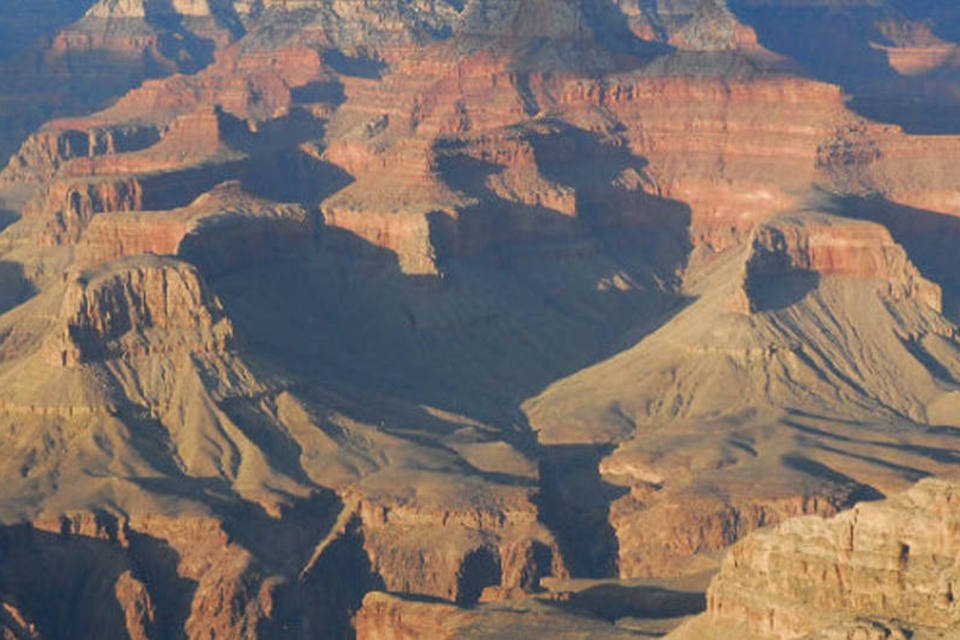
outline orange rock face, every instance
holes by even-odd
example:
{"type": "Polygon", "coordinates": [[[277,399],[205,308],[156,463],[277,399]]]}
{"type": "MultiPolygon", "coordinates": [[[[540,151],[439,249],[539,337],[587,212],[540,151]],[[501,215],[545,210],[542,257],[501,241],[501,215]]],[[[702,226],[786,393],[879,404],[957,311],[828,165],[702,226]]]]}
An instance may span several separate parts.
{"type": "MultiPolygon", "coordinates": [[[[367,0],[93,0],[35,28],[43,41],[15,52],[0,40],[0,149],[0,458],[0,628],[7,637],[203,638],[632,637],[667,633],[648,618],[697,612],[647,606],[587,607],[571,593],[544,593],[562,579],[607,579],[594,595],[638,588],[647,604],[669,599],[636,580],[715,571],[726,548],[736,545],[711,591],[707,621],[772,637],[897,632],[881,608],[924,631],[954,625],[949,567],[951,491],[930,482],[902,500],[916,527],[868,505],[828,522],[827,517],[927,476],[955,473],[960,409],[960,278],[951,259],[960,234],[960,126],[951,121],[956,16],[944,2],[738,2],[718,0],[367,0]],[[943,101],[935,135],[915,123],[938,95],[943,101]]],[[[0,35],[25,19],[17,18],[0,17],[0,35]]]]}
{"type": "Polygon", "coordinates": [[[25,182],[49,180],[65,162],[78,158],[117,153],[142,148],[156,142],[158,135],[153,128],[133,128],[74,130],[65,128],[44,130],[29,137],[16,155],[12,157],[0,177],[5,182],[25,182]]]}
{"type": "Polygon", "coordinates": [[[183,264],[158,260],[149,265],[124,268],[122,263],[107,269],[77,276],[69,285],[64,300],[62,313],[65,323],[61,360],[64,366],[72,366],[118,353],[133,354],[170,350],[223,351],[232,331],[217,301],[207,292],[193,269],[183,264]],[[160,341],[152,340],[151,335],[163,336],[160,341]]]}
{"type": "Polygon", "coordinates": [[[81,263],[90,266],[114,261],[124,257],[149,253],[159,255],[176,255],[183,239],[189,233],[191,226],[187,221],[171,220],[163,216],[141,216],[123,214],[112,216],[97,216],[84,235],[84,239],[79,249],[81,263]]]}
{"type": "Polygon", "coordinates": [[[306,251],[315,233],[315,223],[303,208],[293,205],[278,205],[258,199],[242,191],[236,183],[225,183],[204,194],[185,207],[169,211],[127,212],[117,211],[95,215],[77,243],[77,260],[81,266],[90,267],[115,261],[125,257],[145,254],[187,256],[212,273],[235,267],[237,258],[235,254],[239,246],[244,260],[269,262],[285,254],[294,255],[306,251]]]}
{"type": "Polygon", "coordinates": [[[533,505],[519,496],[511,496],[513,503],[486,510],[477,509],[461,511],[391,503],[367,498],[357,508],[364,535],[364,546],[370,558],[372,569],[382,580],[385,590],[430,596],[461,604],[474,604],[482,598],[500,599],[505,595],[537,591],[541,576],[565,575],[562,557],[551,536],[538,525],[533,505]]]}
{"type": "Polygon", "coordinates": [[[747,261],[745,286],[748,292],[773,279],[783,278],[793,273],[804,272],[827,276],[835,275],[881,281],[889,294],[895,299],[913,298],[938,311],[942,311],[942,291],[938,285],[925,279],[909,261],[903,249],[895,243],[888,230],[881,226],[865,222],[842,221],[824,217],[800,221],[787,219],[773,222],[758,228],[753,241],[751,258],[747,261]]]}
{"type": "Polygon", "coordinates": [[[788,78],[741,82],[712,79],[666,78],[618,87],[600,100],[633,125],[628,134],[635,154],[650,159],[654,178],[662,194],[689,203],[693,214],[691,225],[693,239],[721,249],[746,233],[771,213],[791,206],[790,190],[812,179],[816,149],[829,123],[842,116],[840,94],[835,87],[788,78]]]}
{"type": "MultiPolygon", "coordinates": [[[[925,481],[909,491],[881,503],[861,505],[830,520],[802,518],[751,536],[733,548],[708,593],[708,618],[721,638],[727,625],[743,624],[761,638],[823,637],[844,632],[850,637],[891,637],[901,634],[949,633],[958,623],[952,592],[954,583],[951,546],[956,543],[950,531],[955,511],[956,486],[947,482],[925,481]]],[[[697,633],[699,621],[684,633],[697,633]]]]}
{"type": "Polygon", "coordinates": [[[458,608],[448,605],[436,605],[397,603],[382,599],[376,594],[372,594],[365,599],[364,606],[356,620],[358,637],[387,640],[404,640],[428,636],[439,638],[453,638],[452,631],[443,629],[450,617],[460,614],[458,608]]]}
{"type": "Polygon", "coordinates": [[[620,542],[618,565],[620,575],[624,577],[668,576],[690,572],[690,559],[721,552],[740,539],[761,528],[773,526],[798,516],[808,515],[825,517],[835,515],[850,499],[839,493],[835,495],[813,496],[791,496],[778,499],[748,499],[741,503],[705,496],[690,495],[679,501],[651,501],[647,505],[642,498],[622,499],[613,505],[610,520],[620,542]]]}
{"type": "Polygon", "coordinates": [[[347,229],[352,233],[376,246],[392,251],[398,255],[400,267],[405,273],[414,274],[436,275],[438,271],[434,260],[435,249],[430,239],[431,229],[429,214],[419,215],[408,215],[366,211],[328,209],[324,214],[325,222],[331,226],[347,229]]]}
{"type": "Polygon", "coordinates": [[[127,211],[141,209],[143,200],[142,185],[136,178],[76,182],[68,180],[52,183],[25,211],[25,215],[46,219],[45,232],[40,242],[53,245],[75,243],[96,214],[114,211],[127,211]]]}

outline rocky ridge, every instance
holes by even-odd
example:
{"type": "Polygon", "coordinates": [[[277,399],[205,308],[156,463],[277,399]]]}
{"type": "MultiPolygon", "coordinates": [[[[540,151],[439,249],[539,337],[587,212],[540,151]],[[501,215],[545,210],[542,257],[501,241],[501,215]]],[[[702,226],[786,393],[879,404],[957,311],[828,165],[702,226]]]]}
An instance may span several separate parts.
{"type": "MultiPolygon", "coordinates": [[[[480,601],[526,600],[552,578],[683,576],[715,568],[723,550],[752,531],[804,514],[828,516],[931,475],[951,475],[960,372],[949,244],[956,236],[956,135],[915,135],[848,107],[849,84],[798,70],[789,41],[772,38],[760,3],[537,0],[533,2],[147,2],[103,0],[51,40],[44,74],[69,59],[81,84],[95,73],[128,73],[27,137],[0,176],[4,203],[15,220],[0,236],[0,427],[11,452],[0,470],[9,498],[1,503],[7,558],[0,621],[15,633],[61,637],[74,619],[81,634],[285,637],[463,633],[498,612],[463,609],[480,601]],[[68,587],[80,594],[74,604],[45,613],[36,594],[68,587]],[[31,565],[61,560],[63,576],[32,575],[31,565]],[[110,602],[91,619],[82,612],[92,602],[110,602]],[[94,62],[116,54],[118,67],[94,62]]],[[[923,83],[923,65],[905,49],[946,46],[899,13],[886,10],[879,31],[891,43],[890,68],[923,83]]],[[[556,618],[588,633],[621,633],[576,611],[556,618]]],[[[504,605],[509,620],[530,604],[504,605]]]]}
{"type": "Polygon", "coordinates": [[[926,479],[908,491],[878,503],[863,504],[832,519],[800,518],[750,536],[733,547],[708,592],[708,612],[669,637],[729,637],[746,629],[757,638],[900,637],[933,638],[955,635],[958,622],[953,592],[955,581],[955,529],[957,486],[950,482],[926,479]]]}

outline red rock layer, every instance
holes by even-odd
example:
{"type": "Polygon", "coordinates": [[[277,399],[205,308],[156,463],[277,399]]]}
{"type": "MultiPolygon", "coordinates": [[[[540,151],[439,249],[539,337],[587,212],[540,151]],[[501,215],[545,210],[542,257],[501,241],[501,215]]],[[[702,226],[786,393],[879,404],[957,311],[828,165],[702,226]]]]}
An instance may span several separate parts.
{"type": "Polygon", "coordinates": [[[480,598],[497,600],[514,594],[538,590],[540,577],[551,575],[566,575],[562,557],[549,533],[538,523],[535,507],[525,498],[518,494],[504,497],[505,505],[459,509],[438,505],[421,505],[365,498],[358,503],[357,513],[361,521],[365,547],[374,573],[381,577],[385,590],[431,596],[460,604],[473,604],[480,598]]]}
{"type": "Polygon", "coordinates": [[[78,248],[78,262],[85,267],[89,267],[141,254],[177,255],[182,242],[193,226],[188,220],[172,218],[161,214],[145,215],[120,214],[97,216],[85,232],[83,239],[78,248]]]}
{"type": "Polygon", "coordinates": [[[219,302],[206,290],[194,268],[186,264],[168,260],[142,258],[129,264],[120,263],[102,270],[77,276],[68,286],[61,313],[64,325],[57,361],[68,367],[122,353],[131,355],[168,352],[174,350],[197,352],[223,352],[233,332],[219,302]]]}
{"type": "Polygon", "coordinates": [[[938,285],[924,278],[910,261],[904,249],[895,242],[887,229],[878,224],[809,214],[793,218],[781,218],[759,227],[754,235],[751,255],[746,264],[746,286],[748,293],[758,280],[783,277],[796,272],[814,273],[824,276],[836,275],[882,281],[886,292],[895,299],[915,299],[938,311],[942,310],[942,291],[938,285]]]}
{"type": "Polygon", "coordinates": [[[402,214],[358,209],[343,207],[327,207],[324,211],[324,220],[327,225],[345,229],[374,245],[394,252],[398,257],[399,264],[404,273],[413,274],[438,274],[435,261],[436,253],[431,240],[431,226],[428,214],[402,214]]]}
{"type": "Polygon", "coordinates": [[[312,83],[329,80],[317,51],[307,47],[295,47],[250,51],[234,46],[219,53],[215,64],[194,75],[180,75],[158,80],[150,80],[126,95],[108,110],[93,118],[111,120],[142,117],[146,113],[153,121],[168,122],[179,115],[194,111],[200,107],[218,105],[225,111],[239,118],[260,120],[281,116],[291,104],[293,91],[312,83]]]}
{"type": "Polygon", "coordinates": [[[51,179],[64,163],[76,158],[106,155],[137,150],[155,143],[159,138],[159,134],[154,127],[121,126],[113,127],[93,127],[86,129],[74,129],[52,125],[32,135],[25,141],[18,153],[11,158],[7,166],[0,175],[0,184],[41,182],[51,179]]]}
{"type": "Polygon", "coordinates": [[[143,191],[141,182],[135,176],[89,181],[59,180],[50,184],[25,208],[24,215],[44,219],[43,233],[38,239],[41,245],[73,244],[77,241],[86,227],[97,213],[138,210],[143,207],[143,191]]]}
{"type": "Polygon", "coordinates": [[[162,212],[124,212],[102,213],[93,218],[77,244],[77,262],[80,267],[87,268],[142,254],[178,256],[193,262],[210,275],[229,269],[305,255],[311,245],[316,233],[314,221],[302,207],[295,205],[280,205],[258,199],[244,192],[236,182],[229,182],[217,186],[186,207],[162,212]]]}
{"type": "Polygon", "coordinates": [[[615,530],[619,544],[618,568],[621,578],[680,575],[694,571],[699,567],[694,559],[720,553],[734,543],[756,530],[781,523],[793,517],[805,515],[833,516],[848,504],[848,497],[841,495],[796,495],[777,498],[753,498],[747,497],[727,499],[703,495],[685,494],[665,499],[633,489],[635,494],[616,501],[611,508],[610,521],[615,530]]]}
{"type": "Polygon", "coordinates": [[[788,207],[794,198],[792,192],[813,182],[817,147],[834,122],[843,117],[842,97],[838,87],[789,77],[766,77],[742,80],[708,77],[680,76],[650,78],[626,76],[601,84],[569,82],[560,100],[565,104],[595,105],[612,111],[625,126],[632,153],[650,161],[649,171],[661,195],[687,203],[692,211],[691,232],[694,243],[704,243],[719,249],[741,240],[754,226],[774,212],[788,207]]]}
{"type": "Polygon", "coordinates": [[[158,142],[145,149],[125,153],[93,154],[71,160],[62,165],[58,174],[62,177],[85,177],[136,174],[174,170],[209,159],[226,152],[226,146],[222,139],[222,117],[214,108],[202,108],[197,111],[179,116],[165,128],[158,142]]]}
{"type": "Polygon", "coordinates": [[[74,159],[87,158],[70,169],[70,175],[84,175],[143,171],[160,163],[162,167],[174,166],[188,157],[214,154],[221,149],[213,114],[215,107],[244,120],[268,119],[284,115],[291,104],[293,91],[308,84],[325,80],[319,54],[311,48],[295,48],[241,53],[237,48],[224,51],[215,64],[195,75],[149,80],[122,98],[107,111],[85,118],[62,119],[50,123],[28,139],[0,176],[1,182],[41,182],[51,179],[63,165],[74,159]],[[155,143],[162,133],[165,141],[150,153],[114,158],[114,154],[143,150],[155,143]]]}
{"type": "MultiPolygon", "coordinates": [[[[387,151],[396,135],[458,135],[505,126],[539,112],[559,111],[568,120],[590,131],[598,127],[596,108],[612,113],[624,126],[631,153],[649,162],[647,173],[657,195],[687,203],[692,208],[692,239],[721,249],[745,238],[753,227],[773,213],[788,207],[819,176],[818,154],[840,124],[849,120],[838,87],[785,76],[732,79],[710,76],[612,76],[601,83],[535,73],[520,76],[502,70],[502,61],[488,54],[477,54],[454,64],[446,60],[425,66],[421,57],[416,75],[399,66],[382,84],[369,81],[347,82],[347,102],[334,120],[333,131],[348,124],[366,127],[366,135],[336,137],[325,157],[361,178],[401,163],[387,151]]],[[[512,190],[523,200],[536,200],[537,181],[517,180],[512,190]]],[[[434,179],[419,172],[401,183],[434,179]]],[[[917,196],[916,191],[904,194],[906,199],[917,196]]]]}

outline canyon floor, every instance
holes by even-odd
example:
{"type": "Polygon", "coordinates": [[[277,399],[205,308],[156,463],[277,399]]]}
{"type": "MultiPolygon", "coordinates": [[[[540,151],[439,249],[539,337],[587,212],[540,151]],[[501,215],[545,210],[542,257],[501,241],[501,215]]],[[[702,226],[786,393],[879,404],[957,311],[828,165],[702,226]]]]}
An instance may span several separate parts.
{"type": "Polygon", "coordinates": [[[384,640],[427,638],[923,639],[960,637],[960,488],[960,22],[960,8],[946,0],[10,0],[0,15],[0,555],[0,634],[5,639],[353,638],[384,640]]]}

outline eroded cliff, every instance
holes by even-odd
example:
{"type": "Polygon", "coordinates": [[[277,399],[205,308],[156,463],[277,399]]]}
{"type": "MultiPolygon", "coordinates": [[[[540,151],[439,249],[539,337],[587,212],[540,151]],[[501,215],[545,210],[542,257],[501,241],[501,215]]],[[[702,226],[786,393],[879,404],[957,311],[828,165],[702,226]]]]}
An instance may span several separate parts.
{"type": "MultiPolygon", "coordinates": [[[[515,630],[615,638],[662,632],[703,605],[692,593],[677,607],[660,591],[626,585],[630,603],[607,609],[579,591],[549,591],[561,577],[635,579],[713,571],[725,549],[750,533],[803,514],[825,518],[929,476],[954,473],[960,372],[957,319],[960,281],[953,273],[960,137],[911,133],[901,105],[876,122],[862,102],[920,86],[937,95],[955,64],[949,14],[892,2],[800,8],[778,2],[505,0],[299,1],[103,0],[86,6],[13,63],[0,42],[0,66],[21,69],[1,92],[0,118],[30,100],[38,106],[0,144],[8,161],[0,179],[0,430],[4,439],[0,629],[17,636],[142,637],[495,637],[515,630]],[[876,74],[871,84],[829,75],[811,41],[876,74]],[[800,17],[796,35],[779,32],[776,10],[800,17]],[[77,597],[45,611],[41,595],[57,589],[77,597]],[[829,11],[840,18],[832,39],[821,32],[829,11]]],[[[756,628],[796,634],[806,609],[767,612],[724,576],[711,591],[711,616],[737,610],[756,628]]]]}
{"type": "Polygon", "coordinates": [[[708,612],[670,637],[736,637],[745,630],[760,638],[894,637],[945,638],[956,632],[958,620],[953,591],[956,579],[954,563],[957,485],[943,481],[926,479],[908,491],[878,503],[863,504],[832,519],[798,518],[773,529],[753,534],[733,547],[708,592],[708,612]]]}

